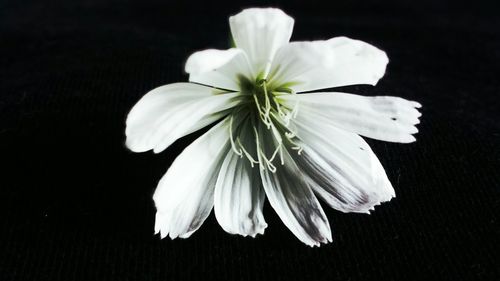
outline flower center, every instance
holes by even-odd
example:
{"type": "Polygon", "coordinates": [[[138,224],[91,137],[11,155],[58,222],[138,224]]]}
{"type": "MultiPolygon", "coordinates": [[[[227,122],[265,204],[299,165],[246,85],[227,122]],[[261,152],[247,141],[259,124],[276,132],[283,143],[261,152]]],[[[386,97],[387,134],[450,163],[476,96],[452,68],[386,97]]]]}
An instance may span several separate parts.
{"type": "Polygon", "coordinates": [[[230,138],[233,151],[242,158],[245,157],[250,163],[253,168],[256,163],[263,169],[268,169],[272,172],[276,172],[276,167],[275,160],[279,157],[281,165],[284,165],[284,149],[289,149],[296,150],[299,155],[302,150],[301,146],[297,144],[295,131],[293,125],[290,121],[296,116],[298,108],[298,103],[291,107],[284,105],[281,101],[280,96],[284,95],[295,94],[286,84],[275,86],[259,76],[253,81],[243,76],[239,76],[240,88],[241,93],[244,98],[244,102],[239,106],[234,109],[230,116],[230,138]]]}

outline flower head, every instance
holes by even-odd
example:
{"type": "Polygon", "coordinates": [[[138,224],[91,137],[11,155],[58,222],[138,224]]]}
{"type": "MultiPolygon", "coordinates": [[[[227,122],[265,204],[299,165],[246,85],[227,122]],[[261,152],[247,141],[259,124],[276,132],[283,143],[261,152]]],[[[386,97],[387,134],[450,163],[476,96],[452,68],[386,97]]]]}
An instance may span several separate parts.
{"type": "Polygon", "coordinates": [[[157,153],[165,149],[177,139],[213,123],[218,123],[187,147],[176,159],[160,181],[154,195],[157,210],[155,230],[161,237],[186,238],[198,229],[214,207],[216,218],[225,231],[243,236],[261,234],[267,226],[262,212],[265,197],[284,223],[299,240],[311,246],[332,241],[329,223],[318,201],[318,197],[335,209],[345,212],[369,213],[375,206],[396,196],[381,164],[362,136],[392,142],[408,143],[415,141],[414,134],[421,114],[416,110],[421,104],[400,98],[387,96],[369,97],[337,92],[301,93],[307,91],[357,84],[375,84],[383,76],[388,60],[384,52],[364,42],[343,37],[337,37],[326,41],[290,42],[294,20],[279,9],[261,9],[251,8],[229,18],[231,31],[236,47],[226,50],[207,50],[196,52],[188,58],[185,68],[191,83],[174,83],[157,88],[148,93],[136,104],[128,115],[126,132],[128,148],[136,152],[152,150],[157,153]]]}

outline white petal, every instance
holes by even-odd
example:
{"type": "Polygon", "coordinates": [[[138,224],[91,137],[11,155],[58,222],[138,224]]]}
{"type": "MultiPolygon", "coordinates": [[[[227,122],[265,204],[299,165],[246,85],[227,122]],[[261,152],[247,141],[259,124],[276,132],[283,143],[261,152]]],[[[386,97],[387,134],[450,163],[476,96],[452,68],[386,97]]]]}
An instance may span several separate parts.
{"type": "Polygon", "coordinates": [[[218,90],[209,87],[188,83],[174,83],[154,89],[145,95],[132,109],[127,118],[126,125],[127,147],[136,152],[143,152],[152,149],[156,152],[160,152],[166,148],[176,140],[181,137],[193,132],[219,119],[225,115],[225,110],[234,106],[237,102],[238,93],[222,93],[218,90]]]}
{"type": "Polygon", "coordinates": [[[393,142],[408,143],[416,140],[412,134],[418,133],[418,129],[414,126],[419,123],[420,112],[416,108],[421,106],[419,103],[396,97],[385,96],[367,97],[352,94],[327,92],[329,93],[313,93],[294,95],[283,95],[279,97],[289,106],[293,106],[299,100],[299,115],[303,114],[307,114],[316,119],[316,122],[324,122],[357,134],[376,139],[393,142]]]}
{"type": "Polygon", "coordinates": [[[177,237],[186,238],[199,228],[209,214],[213,206],[213,196],[217,175],[222,164],[223,160],[229,149],[228,138],[228,122],[224,120],[212,128],[186,148],[176,159],[160,181],[153,197],[157,210],[155,230],[161,233],[162,238],[168,235],[173,239],[177,237]]]}
{"type": "Polygon", "coordinates": [[[289,83],[288,86],[297,92],[308,91],[327,88],[358,84],[366,84],[375,85],[384,74],[388,60],[385,52],[365,42],[344,37],[338,37],[325,41],[297,42],[293,42],[279,49],[274,60],[271,68],[270,81],[278,86],[282,83],[289,83]]]}
{"type": "Polygon", "coordinates": [[[229,21],[232,35],[237,48],[243,49],[247,54],[250,60],[254,73],[266,72],[277,50],[282,46],[288,43],[292,34],[294,19],[287,15],[283,11],[273,8],[252,8],[244,10],[238,14],[229,18],[229,21]]]}
{"type": "Polygon", "coordinates": [[[232,48],[234,49],[220,50],[211,49],[197,52],[191,55],[188,59],[185,66],[185,70],[189,75],[189,81],[224,89],[238,91],[240,81],[239,76],[243,76],[253,80],[254,78],[247,56],[243,50],[232,48]]]}
{"type": "MultiPolygon", "coordinates": [[[[332,242],[330,226],[322,208],[302,174],[301,170],[297,166],[287,151],[285,149],[283,152],[285,166],[276,163],[276,172],[272,172],[268,169],[261,169],[261,176],[264,189],[270,203],[285,225],[291,230],[294,235],[304,243],[310,246],[318,246],[322,243],[332,242]]],[[[259,129],[259,134],[264,151],[269,155],[274,149],[272,142],[269,138],[265,138],[265,133],[263,129],[259,129]]],[[[260,164],[264,161],[259,157],[260,164]]]]}
{"type": "Polygon", "coordinates": [[[257,234],[263,234],[264,230],[267,226],[263,216],[262,210],[265,198],[265,194],[262,188],[258,167],[252,168],[248,159],[241,158],[232,151],[229,152],[223,163],[216,183],[214,199],[214,209],[216,217],[219,223],[226,232],[245,236],[249,235],[253,237],[257,234]]]}
{"type": "Polygon", "coordinates": [[[243,51],[238,49],[233,48],[228,50],[222,50],[210,49],[196,52],[189,57],[186,63],[185,68],[185,72],[192,74],[198,74],[214,70],[226,64],[234,58],[234,57],[243,51]]]}
{"type": "Polygon", "coordinates": [[[298,156],[294,157],[299,167],[306,177],[313,190],[326,202],[333,208],[345,212],[357,212],[366,213],[376,205],[389,200],[395,196],[394,190],[380,162],[367,143],[358,135],[344,131],[328,124],[308,117],[304,114],[294,120],[297,127],[298,135],[302,142],[303,152],[298,156]]]}

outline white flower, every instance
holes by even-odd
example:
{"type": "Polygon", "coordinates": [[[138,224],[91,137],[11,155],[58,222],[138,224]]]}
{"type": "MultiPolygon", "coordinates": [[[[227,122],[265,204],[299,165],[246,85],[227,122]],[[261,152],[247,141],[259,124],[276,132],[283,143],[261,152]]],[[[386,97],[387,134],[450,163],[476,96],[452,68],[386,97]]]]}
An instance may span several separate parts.
{"type": "Polygon", "coordinates": [[[357,84],[375,84],[383,76],[388,60],[384,52],[364,42],[343,37],[337,37],[326,41],[290,42],[294,20],[279,9],[261,9],[251,8],[229,18],[230,27],[236,48],[225,50],[206,50],[197,52],[190,56],[185,67],[190,83],[174,83],[157,88],[146,94],[127,115],[126,144],[132,151],[141,152],[152,150],[157,154],[180,138],[219,120],[219,122],[185,149],[176,159],[159,183],[154,195],[157,210],[155,232],[165,236],[187,238],[199,228],[214,207],[217,220],[225,231],[235,234],[255,236],[267,227],[262,211],[266,197],[285,225],[305,244],[312,246],[332,241],[330,226],[317,196],[333,208],[345,212],[369,213],[374,206],[391,199],[395,194],[382,166],[368,145],[359,135],[385,141],[407,143],[415,141],[414,134],[421,114],[416,110],[421,104],[400,98],[387,96],[370,97],[334,92],[297,93],[327,88],[357,84]]]}

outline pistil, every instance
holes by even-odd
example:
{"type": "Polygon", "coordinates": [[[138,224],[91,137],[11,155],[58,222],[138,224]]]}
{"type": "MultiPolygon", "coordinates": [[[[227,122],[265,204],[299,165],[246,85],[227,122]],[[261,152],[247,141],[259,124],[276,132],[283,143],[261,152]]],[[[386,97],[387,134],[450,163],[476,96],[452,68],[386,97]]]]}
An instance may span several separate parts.
{"type": "Polygon", "coordinates": [[[284,152],[285,146],[296,151],[300,155],[302,148],[296,141],[296,133],[292,130],[290,121],[297,116],[298,108],[298,98],[295,105],[291,108],[283,105],[280,101],[280,95],[296,94],[292,90],[282,86],[275,89],[270,88],[267,80],[258,78],[253,83],[245,77],[240,76],[240,83],[242,95],[251,96],[252,103],[254,104],[253,108],[248,103],[231,114],[229,125],[230,140],[232,149],[238,156],[247,158],[253,168],[256,163],[260,165],[261,169],[267,169],[273,173],[277,170],[274,161],[279,155],[281,165],[284,165],[284,152]],[[266,129],[270,132],[275,148],[272,152],[266,152],[260,142],[263,140],[266,129]],[[248,143],[248,140],[242,140],[240,137],[242,130],[246,130],[250,127],[254,136],[254,144],[248,143]],[[246,148],[255,144],[256,157],[246,148]],[[261,122],[264,126],[259,130],[256,122],[261,122]]]}

